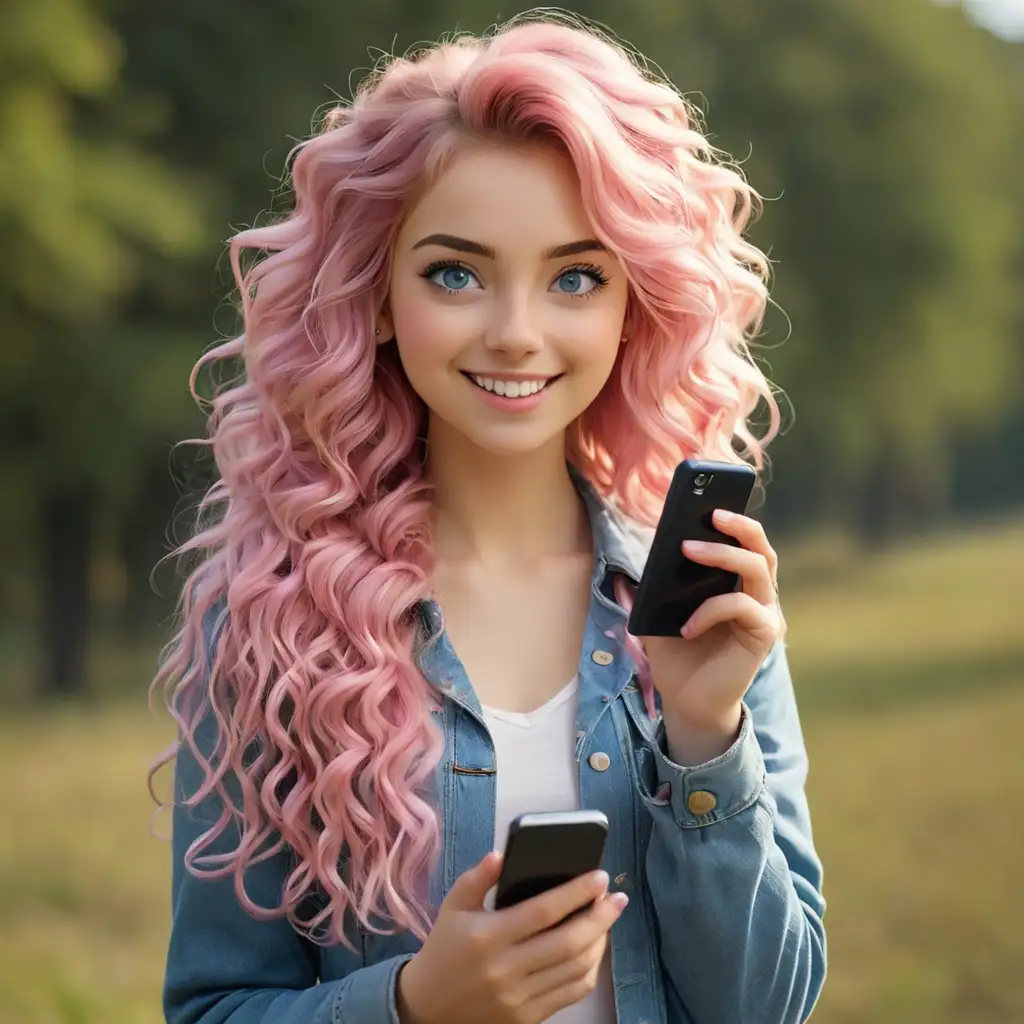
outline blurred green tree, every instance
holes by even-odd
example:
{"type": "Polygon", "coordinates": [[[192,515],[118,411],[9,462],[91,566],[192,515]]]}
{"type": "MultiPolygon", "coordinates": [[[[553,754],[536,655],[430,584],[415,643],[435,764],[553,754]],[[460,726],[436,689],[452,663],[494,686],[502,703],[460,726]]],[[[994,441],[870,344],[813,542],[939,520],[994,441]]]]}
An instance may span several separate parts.
{"type": "MultiPolygon", "coordinates": [[[[203,429],[186,391],[187,370],[203,346],[237,330],[222,240],[235,227],[282,211],[290,201],[281,184],[287,151],[309,128],[316,109],[348,94],[382,49],[398,51],[456,29],[484,30],[498,13],[471,0],[426,5],[390,0],[363,6],[300,0],[286,6],[188,0],[158,6],[134,0],[11,0],[0,45],[0,230],[5,240],[0,312],[8,329],[0,340],[0,460],[15,501],[0,511],[2,535],[22,538],[33,514],[40,525],[47,649],[62,650],[48,670],[51,688],[68,688],[79,664],[91,521],[106,514],[127,570],[126,621],[153,623],[149,581],[176,497],[168,469],[168,444],[203,429]]],[[[1023,307],[1013,282],[1022,212],[1021,47],[998,43],[952,9],[917,0],[867,6],[854,0],[690,1],[586,0],[574,9],[622,32],[704,107],[714,141],[736,156],[770,203],[754,235],[778,263],[775,297],[792,321],[793,337],[768,355],[771,374],[792,397],[800,427],[777,446],[768,516],[791,528],[829,514],[879,537],[943,506],[954,433],[983,430],[1012,405],[1013,353],[1023,307]]],[[[772,313],[765,341],[774,346],[790,329],[783,315],[772,313]]],[[[200,491],[210,466],[187,464],[186,490],[200,491]]]]}
{"type": "MultiPolygon", "coordinates": [[[[573,10],[622,32],[704,107],[714,140],[737,157],[769,203],[753,234],[777,262],[776,311],[769,317],[764,356],[795,407],[801,428],[774,448],[777,477],[768,511],[783,525],[802,525],[811,518],[829,515],[876,539],[927,519],[946,504],[953,436],[995,422],[1012,401],[1013,318],[1022,307],[1011,271],[1023,208],[1016,170],[1024,154],[1019,83],[1008,68],[1023,48],[1000,42],[967,21],[961,9],[915,0],[868,6],[855,0],[802,0],[664,3],[659,0],[584,0],[573,10]]],[[[399,0],[366,10],[305,0],[284,10],[184,0],[157,13],[149,5],[128,4],[118,22],[129,43],[129,76],[135,87],[161,94],[173,109],[171,140],[175,158],[210,169],[225,193],[224,218],[249,223],[273,194],[279,206],[289,201],[277,188],[287,143],[308,130],[311,110],[331,99],[330,85],[344,96],[373,59],[367,44],[376,40],[399,51],[456,29],[484,30],[495,12],[468,0],[426,6],[399,0]]],[[[209,316],[209,264],[197,264],[194,308],[209,316]]],[[[501,13],[514,15],[530,5],[514,4],[501,13]]]]}
{"type": "MultiPolygon", "coordinates": [[[[875,538],[932,513],[944,503],[952,434],[990,423],[1011,400],[1011,315],[1019,305],[1010,266],[1023,205],[1012,187],[1024,147],[1005,55],[1022,49],[999,43],[952,10],[915,0],[874,7],[849,0],[782,0],[768,8],[754,0],[693,0],[685,4],[591,0],[574,4],[574,11],[620,30],[707,110],[708,126],[723,149],[737,154],[754,183],[771,201],[754,234],[778,262],[776,298],[793,322],[790,342],[767,352],[770,370],[792,398],[801,427],[774,449],[777,476],[768,513],[792,528],[824,515],[843,520],[875,538]]],[[[217,222],[250,223],[260,211],[288,205],[279,185],[287,147],[308,130],[311,113],[336,93],[344,97],[375,58],[373,42],[398,52],[456,29],[484,30],[495,12],[468,0],[426,6],[398,0],[368,10],[304,0],[284,10],[186,0],[166,9],[126,3],[116,22],[128,43],[127,75],[135,90],[161,97],[170,112],[168,142],[175,160],[212,174],[224,199],[217,222]]],[[[194,267],[192,308],[208,323],[213,249],[194,267]]],[[[766,341],[772,347],[786,335],[788,320],[770,315],[766,341]]],[[[514,14],[530,6],[516,3],[501,13],[514,14]]]]}
{"type": "Polygon", "coordinates": [[[1023,48],[1003,43],[967,22],[960,8],[941,8],[923,0],[898,0],[884,5],[848,0],[783,0],[773,3],[694,1],[657,7],[660,33],[674,42],[664,64],[682,88],[700,89],[708,99],[709,124],[721,146],[741,158],[751,180],[771,200],[753,234],[777,262],[776,300],[789,316],[770,315],[766,343],[773,344],[793,332],[788,343],[767,353],[771,369],[792,400],[799,428],[778,446],[771,504],[802,526],[810,515],[829,515],[876,541],[928,521],[945,506],[954,437],[993,422],[1020,400],[1014,372],[1022,299],[1014,275],[1024,214],[1019,169],[1024,155],[1019,80],[1009,69],[1023,48]]]}
{"type": "Polygon", "coordinates": [[[200,220],[194,200],[126,120],[134,113],[117,89],[121,51],[117,37],[86,0],[12,0],[5,5],[0,45],[0,318],[5,328],[0,338],[0,461],[10,497],[2,513],[8,551],[33,536],[40,590],[39,615],[44,691],[64,695],[81,686],[89,617],[89,578],[98,511],[129,481],[146,446],[149,424],[174,404],[164,369],[174,362],[166,339],[141,338],[117,320],[120,301],[143,283],[142,260],[179,258],[193,250],[200,237],[200,220]]]}

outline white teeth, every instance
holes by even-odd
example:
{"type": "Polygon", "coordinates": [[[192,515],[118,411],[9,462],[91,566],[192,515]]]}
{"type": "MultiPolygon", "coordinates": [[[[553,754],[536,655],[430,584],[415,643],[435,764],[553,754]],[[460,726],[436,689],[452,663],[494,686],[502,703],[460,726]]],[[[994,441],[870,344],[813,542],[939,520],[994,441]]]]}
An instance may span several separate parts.
{"type": "Polygon", "coordinates": [[[472,380],[480,387],[502,396],[512,398],[526,397],[537,393],[547,385],[548,381],[506,381],[472,375],[472,380]]]}

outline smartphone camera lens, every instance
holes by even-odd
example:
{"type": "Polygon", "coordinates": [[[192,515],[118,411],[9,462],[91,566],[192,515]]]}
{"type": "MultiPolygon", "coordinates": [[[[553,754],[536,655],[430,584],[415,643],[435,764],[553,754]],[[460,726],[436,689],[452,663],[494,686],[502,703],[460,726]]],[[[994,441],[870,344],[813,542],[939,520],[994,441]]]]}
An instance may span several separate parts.
{"type": "Polygon", "coordinates": [[[696,474],[693,480],[694,487],[702,490],[707,487],[711,480],[712,474],[701,472],[696,474]]]}

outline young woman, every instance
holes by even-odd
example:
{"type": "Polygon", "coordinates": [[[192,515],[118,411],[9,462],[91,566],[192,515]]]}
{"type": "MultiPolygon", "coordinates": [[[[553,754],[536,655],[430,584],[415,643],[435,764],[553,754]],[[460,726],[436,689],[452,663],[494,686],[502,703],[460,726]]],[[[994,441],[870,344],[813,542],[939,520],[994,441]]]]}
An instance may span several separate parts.
{"type": "Polygon", "coordinates": [[[202,361],[240,359],[245,369],[212,404],[211,441],[220,474],[189,550],[201,555],[183,590],[183,624],[158,674],[181,728],[175,771],[173,914],[164,999],[169,1024],[612,1024],[783,1024],[808,1018],[825,977],[824,901],[804,790],[807,760],[784,649],[774,553],[757,521],[721,515],[718,526],[741,543],[686,549],[692,560],[738,572],[742,590],[706,601],[676,638],[630,638],[625,615],[645,562],[644,529],[656,523],[673,469],[687,455],[762,463],[763,443],[747,427],[759,399],[776,414],[770,390],[747,350],[766,304],[766,258],[741,237],[756,197],[738,173],[716,157],[680,96],[613,43],[573,24],[520,20],[483,40],[463,39],[386,66],[296,152],[293,212],[277,224],[240,233],[232,248],[245,332],[202,361]],[[603,870],[503,911],[486,910],[509,821],[521,811],[598,807],[611,821],[603,870]]]}

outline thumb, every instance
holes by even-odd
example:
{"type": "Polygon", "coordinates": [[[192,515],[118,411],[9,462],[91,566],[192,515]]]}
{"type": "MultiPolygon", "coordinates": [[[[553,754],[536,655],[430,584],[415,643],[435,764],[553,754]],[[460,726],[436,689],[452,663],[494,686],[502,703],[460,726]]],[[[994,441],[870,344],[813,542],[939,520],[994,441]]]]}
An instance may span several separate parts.
{"type": "Polygon", "coordinates": [[[453,909],[470,911],[482,909],[486,894],[497,882],[500,876],[503,857],[499,851],[491,851],[479,863],[462,874],[455,882],[444,901],[446,905],[453,909]]]}

